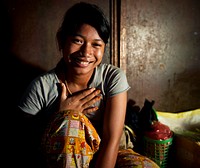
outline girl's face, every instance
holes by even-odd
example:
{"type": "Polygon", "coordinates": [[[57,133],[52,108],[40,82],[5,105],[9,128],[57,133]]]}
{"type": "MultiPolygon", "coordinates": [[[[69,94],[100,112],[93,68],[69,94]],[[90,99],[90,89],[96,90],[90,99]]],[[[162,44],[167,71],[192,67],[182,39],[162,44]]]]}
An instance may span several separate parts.
{"type": "Polygon", "coordinates": [[[92,74],[95,67],[96,67],[101,63],[104,53],[105,48],[105,44],[103,40],[100,37],[98,33],[95,28],[87,24],[83,24],[74,35],[70,36],[68,36],[63,50],[63,56],[66,63],[69,71],[78,74],[92,74]]]}

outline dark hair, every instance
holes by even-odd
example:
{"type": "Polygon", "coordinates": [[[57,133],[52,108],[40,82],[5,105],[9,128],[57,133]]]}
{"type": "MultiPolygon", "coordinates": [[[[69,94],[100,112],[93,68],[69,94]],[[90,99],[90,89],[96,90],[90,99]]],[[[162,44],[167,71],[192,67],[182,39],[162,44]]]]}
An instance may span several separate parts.
{"type": "Polygon", "coordinates": [[[90,25],[96,29],[100,37],[101,37],[105,44],[107,43],[110,35],[110,26],[108,20],[107,20],[105,15],[102,11],[97,5],[91,4],[84,2],[79,2],[67,10],[64,17],[63,22],[57,33],[57,39],[59,44],[59,48],[61,49],[63,48],[66,41],[66,37],[70,35],[73,35],[82,24],[86,24],[85,23],[90,25]]]}

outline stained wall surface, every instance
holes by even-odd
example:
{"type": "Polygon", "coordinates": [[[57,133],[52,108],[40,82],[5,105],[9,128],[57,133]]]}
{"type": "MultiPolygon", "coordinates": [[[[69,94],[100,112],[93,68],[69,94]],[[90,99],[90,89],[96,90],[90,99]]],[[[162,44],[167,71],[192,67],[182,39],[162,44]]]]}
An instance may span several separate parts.
{"type": "Polygon", "coordinates": [[[129,91],[129,98],[135,101],[137,105],[142,107],[145,99],[151,100],[155,100],[155,107],[157,110],[175,112],[198,108],[200,107],[200,1],[196,0],[153,0],[149,1],[141,0],[123,0],[121,3],[121,17],[120,48],[120,66],[126,71],[131,88],[129,91]]]}

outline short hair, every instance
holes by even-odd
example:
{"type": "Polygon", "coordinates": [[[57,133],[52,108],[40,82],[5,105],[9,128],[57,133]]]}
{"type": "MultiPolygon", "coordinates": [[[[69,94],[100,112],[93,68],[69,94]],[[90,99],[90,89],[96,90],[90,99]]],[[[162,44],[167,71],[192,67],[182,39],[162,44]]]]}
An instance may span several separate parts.
{"type": "Polygon", "coordinates": [[[95,4],[91,4],[84,2],[79,2],[67,10],[64,16],[63,21],[60,28],[58,30],[57,34],[57,38],[60,50],[61,48],[62,50],[64,46],[66,41],[66,37],[70,35],[73,35],[81,25],[86,24],[88,24],[96,29],[99,35],[106,45],[108,42],[108,41],[110,34],[110,25],[105,15],[101,9],[96,5],[95,4]]]}

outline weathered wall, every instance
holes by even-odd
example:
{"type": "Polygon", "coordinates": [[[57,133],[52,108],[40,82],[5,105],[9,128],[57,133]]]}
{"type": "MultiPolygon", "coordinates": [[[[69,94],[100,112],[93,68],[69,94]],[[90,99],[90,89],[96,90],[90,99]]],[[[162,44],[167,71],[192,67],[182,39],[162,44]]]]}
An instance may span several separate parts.
{"type": "Polygon", "coordinates": [[[121,0],[121,41],[120,46],[121,66],[127,73],[129,82],[132,88],[129,92],[129,99],[133,99],[139,106],[143,106],[143,103],[146,97],[150,100],[155,100],[155,108],[161,111],[170,111],[172,112],[183,111],[200,107],[200,0],[153,0],[149,1],[139,0],[121,0]]]}

